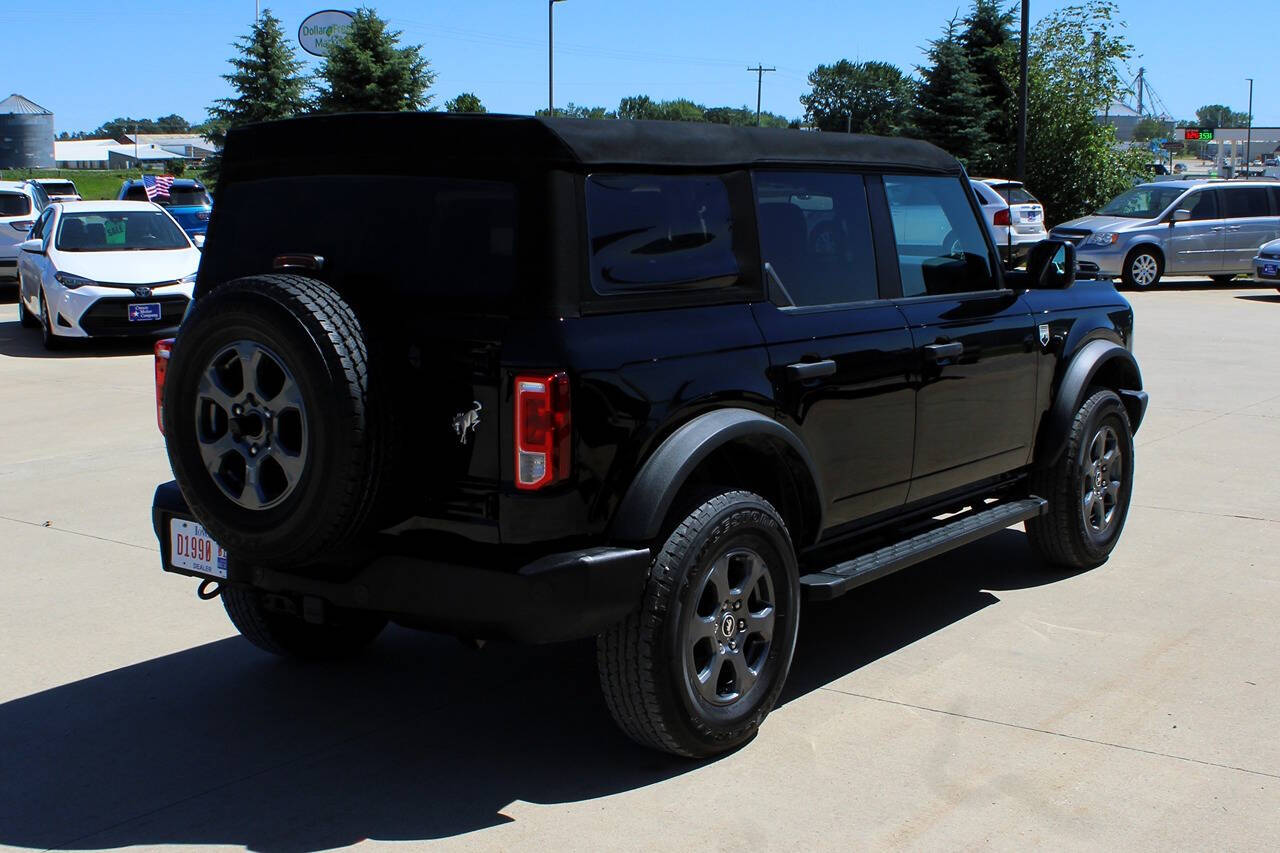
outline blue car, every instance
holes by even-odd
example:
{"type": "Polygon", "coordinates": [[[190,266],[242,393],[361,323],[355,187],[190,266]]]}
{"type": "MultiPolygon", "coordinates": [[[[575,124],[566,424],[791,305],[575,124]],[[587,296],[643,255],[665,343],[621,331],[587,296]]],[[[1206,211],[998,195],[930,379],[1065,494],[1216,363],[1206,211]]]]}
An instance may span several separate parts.
{"type": "Polygon", "coordinates": [[[164,207],[190,236],[202,235],[206,233],[212,208],[212,198],[201,181],[185,178],[173,179],[167,197],[160,195],[153,199],[148,198],[143,179],[125,179],[117,196],[118,200],[145,201],[152,200],[164,207]]]}

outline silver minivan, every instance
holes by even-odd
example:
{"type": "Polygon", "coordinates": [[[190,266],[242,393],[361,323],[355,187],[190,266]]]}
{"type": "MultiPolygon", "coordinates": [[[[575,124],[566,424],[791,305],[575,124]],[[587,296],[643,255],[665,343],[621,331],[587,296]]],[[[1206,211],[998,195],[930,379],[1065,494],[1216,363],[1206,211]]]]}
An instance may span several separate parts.
{"type": "Polygon", "coordinates": [[[1052,228],[1050,238],[1068,240],[1076,245],[1080,272],[1101,277],[1120,277],[1127,287],[1145,288],[1156,284],[1163,275],[1199,275],[1221,282],[1253,272],[1252,261],[1261,245],[1280,237],[1280,182],[1268,181],[1170,181],[1141,184],[1115,199],[1099,212],[1052,228]]]}

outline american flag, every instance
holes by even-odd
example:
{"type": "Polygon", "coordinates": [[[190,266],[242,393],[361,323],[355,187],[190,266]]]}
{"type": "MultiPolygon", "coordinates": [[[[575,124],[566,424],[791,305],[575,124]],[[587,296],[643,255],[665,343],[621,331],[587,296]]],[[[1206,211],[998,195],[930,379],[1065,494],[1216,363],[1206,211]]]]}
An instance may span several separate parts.
{"type": "Polygon", "coordinates": [[[170,190],[174,181],[174,177],[170,175],[155,176],[149,175],[143,176],[143,184],[148,200],[154,201],[158,198],[168,199],[170,196],[170,190]]]}

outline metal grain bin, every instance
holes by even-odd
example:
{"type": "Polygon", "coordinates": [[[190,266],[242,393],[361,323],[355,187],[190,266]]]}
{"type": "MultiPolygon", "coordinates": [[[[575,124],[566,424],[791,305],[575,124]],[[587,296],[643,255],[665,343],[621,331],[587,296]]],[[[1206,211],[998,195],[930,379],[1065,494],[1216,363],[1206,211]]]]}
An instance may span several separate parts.
{"type": "Polygon", "coordinates": [[[0,102],[0,168],[54,168],[54,114],[17,93],[12,95],[0,102]]]}

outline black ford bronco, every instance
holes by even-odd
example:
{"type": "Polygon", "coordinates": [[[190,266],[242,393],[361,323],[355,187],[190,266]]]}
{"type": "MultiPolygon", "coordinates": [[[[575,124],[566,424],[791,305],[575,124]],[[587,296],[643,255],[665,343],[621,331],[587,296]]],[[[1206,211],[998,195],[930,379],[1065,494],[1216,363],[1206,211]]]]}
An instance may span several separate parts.
{"type": "Polygon", "coordinates": [[[1135,432],[1148,402],[1132,349],[1133,311],[1108,282],[1076,282],[1072,245],[1040,243],[1024,270],[1003,270],[961,166],[938,148],[912,140],[671,123],[372,113],[254,125],[230,133],[193,305],[175,341],[157,346],[157,402],[176,481],[159,486],[152,511],[165,570],[198,578],[249,641],[275,654],[321,658],[355,652],[390,622],[470,638],[545,642],[596,636],[601,685],[618,726],[639,743],[687,756],[712,755],[748,741],[777,700],[790,666],[803,604],[837,597],[881,576],[1021,522],[1045,564],[1086,569],[1103,562],[1117,542],[1131,501],[1135,432]]]}

